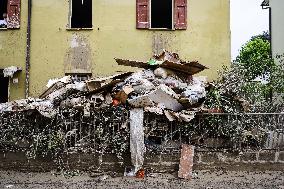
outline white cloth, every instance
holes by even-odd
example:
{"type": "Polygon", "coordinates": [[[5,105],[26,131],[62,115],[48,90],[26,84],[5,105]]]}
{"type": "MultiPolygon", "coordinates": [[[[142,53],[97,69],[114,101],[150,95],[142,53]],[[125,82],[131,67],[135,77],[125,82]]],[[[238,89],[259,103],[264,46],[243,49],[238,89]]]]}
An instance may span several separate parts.
{"type": "Polygon", "coordinates": [[[6,25],[7,27],[7,23],[6,20],[0,20],[0,25],[6,25]]]}

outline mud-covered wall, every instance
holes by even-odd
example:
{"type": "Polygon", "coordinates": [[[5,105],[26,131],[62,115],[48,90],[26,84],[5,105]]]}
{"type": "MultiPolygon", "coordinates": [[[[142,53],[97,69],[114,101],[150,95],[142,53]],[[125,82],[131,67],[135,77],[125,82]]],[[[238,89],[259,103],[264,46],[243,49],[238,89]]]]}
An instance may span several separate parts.
{"type": "Polygon", "coordinates": [[[22,0],[21,5],[21,24],[19,29],[0,29],[0,70],[7,67],[14,66],[20,67],[24,70],[16,74],[14,78],[18,78],[18,83],[13,83],[12,79],[10,79],[10,90],[9,88],[10,96],[10,100],[22,98],[24,97],[25,89],[24,90],[25,84],[25,71],[26,43],[27,21],[27,4],[28,0],[22,0]]]}
{"type": "MultiPolygon", "coordinates": [[[[84,73],[92,72],[92,76],[98,76],[109,75],[117,71],[124,71],[134,69],[117,65],[113,58],[116,57],[130,59],[147,60],[151,57],[153,53],[158,53],[164,48],[179,53],[182,59],[191,60],[197,60],[211,69],[203,72],[202,75],[208,75],[210,79],[216,78],[217,72],[224,64],[228,64],[230,60],[230,55],[229,0],[188,0],[188,29],[176,31],[146,30],[136,29],[136,0],[125,0],[121,1],[113,0],[97,0],[93,1],[93,30],[68,30],[69,12],[69,0],[64,0],[60,1],[56,0],[33,0],[32,15],[32,28],[30,84],[30,88],[31,96],[37,96],[45,90],[47,81],[51,78],[64,76],[64,74],[73,72],[84,73]]],[[[1,45],[9,50],[2,50],[1,55],[1,63],[8,60],[11,62],[20,64],[24,63],[25,49],[25,40],[21,41],[26,38],[25,30],[18,36],[10,34],[10,38],[17,42],[14,44],[7,40],[2,44],[2,32],[0,33],[1,45]],[[2,56],[9,51],[12,57],[2,56]],[[17,52],[15,60],[12,52],[17,52]],[[21,53],[18,52],[21,46],[21,53]]],[[[12,99],[23,97],[24,91],[23,87],[12,86],[12,99]]],[[[22,24],[21,31],[24,29],[23,24],[27,18],[26,14],[22,14],[22,24]]],[[[28,0],[23,0],[22,4],[26,5],[28,0]]],[[[24,76],[24,72],[20,75],[24,76]]]]}

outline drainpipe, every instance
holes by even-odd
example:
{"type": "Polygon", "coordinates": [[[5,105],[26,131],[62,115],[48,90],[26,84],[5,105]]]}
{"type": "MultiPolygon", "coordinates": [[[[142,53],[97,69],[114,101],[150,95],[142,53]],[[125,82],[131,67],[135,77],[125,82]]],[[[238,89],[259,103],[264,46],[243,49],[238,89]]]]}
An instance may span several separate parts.
{"type": "Polygon", "coordinates": [[[25,85],[25,98],[27,98],[29,97],[30,73],[30,54],[31,36],[31,14],[32,4],[32,0],[28,0],[28,18],[27,27],[27,31],[26,54],[26,67],[25,74],[26,72],[25,85]]]}
{"type": "MultiPolygon", "coordinates": [[[[272,48],[272,11],[270,5],[268,6],[262,6],[262,9],[268,9],[269,11],[269,26],[270,42],[270,57],[273,58],[273,54],[271,53],[273,53],[272,48]]],[[[269,95],[270,101],[272,104],[273,93],[273,89],[270,88],[269,95]]]]}
{"type": "Polygon", "coordinates": [[[269,6],[262,6],[262,9],[265,9],[263,10],[268,9],[269,11],[269,27],[270,41],[270,53],[271,57],[273,57],[272,52],[272,14],[271,7],[269,6]]]}

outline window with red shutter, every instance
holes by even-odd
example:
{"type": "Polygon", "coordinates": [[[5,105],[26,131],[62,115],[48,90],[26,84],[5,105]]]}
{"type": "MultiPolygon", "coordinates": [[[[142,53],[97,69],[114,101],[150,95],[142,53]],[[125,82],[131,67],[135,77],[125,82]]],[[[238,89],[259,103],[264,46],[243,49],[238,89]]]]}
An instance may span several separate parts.
{"type": "Polygon", "coordinates": [[[7,5],[7,28],[16,29],[16,28],[20,28],[20,9],[21,1],[19,0],[8,0],[7,5]]]}
{"type": "Polygon", "coordinates": [[[136,12],[137,16],[136,21],[137,28],[141,28],[145,29],[149,28],[158,29],[186,29],[187,27],[187,0],[136,0],[136,12]]]}
{"type": "Polygon", "coordinates": [[[175,29],[186,29],[187,27],[187,0],[175,0],[175,6],[174,10],[175,18],[175,29]]]}
{"type": "Polygon", "coordinates": [[[136,27],[142,29],[149,28],[149,0],[136,0],[136,27]]]}

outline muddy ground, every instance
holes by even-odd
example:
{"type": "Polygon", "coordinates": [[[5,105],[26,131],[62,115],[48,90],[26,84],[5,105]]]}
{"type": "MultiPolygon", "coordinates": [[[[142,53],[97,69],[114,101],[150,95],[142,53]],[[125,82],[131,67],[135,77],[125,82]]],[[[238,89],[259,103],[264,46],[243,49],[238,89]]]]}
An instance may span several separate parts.
{"type": "Polygon", "coordinates": [[[58,188],[67,189],[79,189],[96,188],[100,189],[111,188],[127,188],[131,189],[148,188],[172,188],[170,189],[179,188],[192,188],[213,189],[217,188],[220,189],[224,188],[237,189],[247,188],[262,189],[284,189],[284,171],[270,171],[260,172],[252,171],[254,172],[241,171],[237,172],[231,171],[205,171],[198,171],[194,173],[194,179],[191,181],[187,181],[176,178],[176,175],[159,173],[155,174],[150,174],[143,180],[130,177],[117,177],[113,178],[109,175],[93,176],[92,177],[87,173],[79,173],[77,176],[69,177],[65,174],[56,174],[51,172],[47,173],[26,173],[6,171],[0,171],[0,188],[23,189],[23,188],[34,189],[53,189],[58,188]]]}

